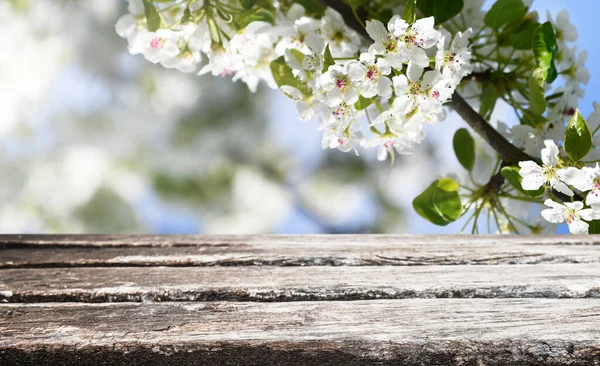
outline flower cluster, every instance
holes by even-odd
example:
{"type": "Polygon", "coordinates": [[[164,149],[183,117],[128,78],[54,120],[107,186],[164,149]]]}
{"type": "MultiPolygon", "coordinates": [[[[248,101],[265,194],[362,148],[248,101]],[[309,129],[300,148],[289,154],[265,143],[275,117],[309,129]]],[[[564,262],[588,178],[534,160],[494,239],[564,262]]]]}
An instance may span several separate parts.
{"type": "Polygon", "coordinates": [[[205,54],[208,61],[198,72],[231,77],[246,83],[252,92],[262,80],[271,88],[278,87],[296,102],[299,118],[308,120],[318,116],[323,133],[322,148],[336,148],[342,151],[356,151],[357,146],[379,148],[378,158],[383,161],[394,150],[401,154],[411,153],[415,145],[424,139],[423,124],[441,121],[445,116],[442,104],[450,98],[463,77],[471,72],[471,54],[468,42],[471,30],[453,36],[448,30],[434,28],[434,17],[420,19],[411,24],[394,15],[386,26],[378,20],[367,21],[366,29],[373,43],[366,45],[356,32],[347,26],[339,13],[328,7],[320,17],[307,16],[304,7],[295,3],[286,8],[275,1],[273,22],[268,19],[253,20],[242,26],[224,14],[244,13],[237,2],[208,0],[171,3],[160,2],[155,8],[160,19],[160,27],[151,32],[142,0],[129,0],[129,14],[122,17],[116,25],[117,33],[128,40],[130,54],[143,54],[148,61],[185,72],[194,72],[205,54]],[[283,60],[284,75],[273,75],[272,62],[283,60]],[[362,117],[366,117],[369,126],[361,126],[362,117]]]}
{"type": "Polygon", "coordinates": [[[581,197],[585,196],[584,201],[576,201],[560,203],[549,198],[543,203],[550,208],[541,212],[543,218],[552,223],[560,223],[567,222],[570,232],[574,234],[588,234],[589,225],[587,221],[600,220],[600,168],[596,162],[596,167],[564,167],[564,163],[559,158],[559,149],[553,140],[543,141],[546,147],[541,150],[542,166],[532,161],[519,162],[523,190],[537,190],[544,186],[551,188],[560,193],[569,197],[575,197],[574,188],[581,193],[581,197]],[[589,207],[584,209],[584,202],[589,207]]]}
{"type": "MultiPolygon", "coordinates": [[[[322,144],[324,148],[337,148],[343,151],[356,151],[356,145],[379,148],[378,159],[383,160],[394,150],[401,154],[412,153],[415,143],[420,143],[424,139],[423,124],[439,122],[445,116],[442,104],[450,98],[461,79],[470,72],[470,52],[466,41],[468,34],[458,33],[452,42],[450,32],[435,30],[433,17],[420,19],[411,25],[398,16],[393,16],[386,26],[378,20],[367,21],[366,29],[373,42],[364,52],[360,52],[356,57],[323,67],[329,49],[333,50],[331,40],[314,34],[306,38],[307,48],[299,48],[286,50],[286,59],[299,79],[306,82],[310,92],[302,98],[299,92],[290,93],[297,102],[300,116],[308,119],[319,113],[324,133],[322,144]],[[364,112],[370,124],[371,139],[367,140],[358,121],[364,112]]],[[[334,61],[337,56],[331,51],[334,61]]]]}

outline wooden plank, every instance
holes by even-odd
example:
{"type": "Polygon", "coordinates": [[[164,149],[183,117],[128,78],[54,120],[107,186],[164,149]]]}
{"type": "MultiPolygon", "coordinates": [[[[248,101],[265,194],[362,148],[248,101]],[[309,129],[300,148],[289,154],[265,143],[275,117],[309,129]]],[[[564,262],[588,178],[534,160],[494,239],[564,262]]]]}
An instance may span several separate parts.
{"type": "Polygon", "coordinates": [[[118,236],[114,237],[98,236],[0,236],[0,268],[111,266],[152,266],[156,265],[173,266],[246,266],[250,265],[295,266],[327,265],[338,266],[399,265],[516,264],[558,263],[600,263],[600,242],[596,236],[583,237],[579,236],[541,237],[515,236],[354,236],[334,236],[118,236]]]}
{"type": "Polygon", "coordinates": [[[369,234],[361,235],[348,234],[320,235],[81,235],[0,235],[0,246],[4,247],[45,246],[119,246],[123,247],[134,246],[214,246],[251,245],[256,244],[282,246],[303,246],[314,247],[324,244],[331,246],[346,246],[350,244],[368,243],[374,246],[386,246],[402,243],[410,243],[430,246],[431,244],[442,245],[446,243],[480,243],[485,245],[506,243],[511,244],[547,244],[554,245],[558,244],[577,245],[600,245],[600,236],[596,235],[580,236],[556,235],[406,235],[369,234]]]}
{"type": "Polygon", "coordinates": [[[62,363],[91,364],[175,364],[314,365],[399,365],[599,365],[600,359],[600,303],[595,300],[502,299],[413,299],[409,300],[382,300],[347,302],[233,303],[229,302],[149,304],[60,304],[0,305],[0,364],[20,364],[24,361],[41,365],[62,363]]]}
{"type": "Polygon", "coordinates": [[[425,298],[530,298],[534,297],[557,298],[600,298],[600,271],[597,263],[585,264],[466,266],[386,266],[340,267],[317,266],[301,267],[186,267],[174,269],[166,267],[35,269],[9,269],[0,271],[0,300],[11,302],[77,301],[88,302],[123,301],[211,301],[218,300],[241,301],[294,301],[425,298]]]}

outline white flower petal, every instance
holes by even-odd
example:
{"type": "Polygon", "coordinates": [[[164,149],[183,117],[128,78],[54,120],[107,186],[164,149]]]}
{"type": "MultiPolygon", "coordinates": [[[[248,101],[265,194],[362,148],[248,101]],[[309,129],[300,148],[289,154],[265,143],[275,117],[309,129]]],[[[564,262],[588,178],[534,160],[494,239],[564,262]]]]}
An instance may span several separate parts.
{"type": "Polygon", "coordinates": [[[588,234],[589,225],[585,222],[581,220],[573,220],[572,222],[568,224],[569,229],[572,234],[580,235],[583,234],[588,234]]]}
{"type": "Polygon", "coordinates": [[[597,211],[593,209],[584,209],[579,211],[579,216],[580,214],[581,218],[587,221],[598,220],[600,219],[600,211],[597,211]]]}
{"type": "Polygon", "coordinates": [[[369,35],[374,41],[379,42],[385,42],[388,33],[383,23],[377,20],[368,20],[366,23],[366,30],[369,35]]]}
{"type": "Polygon", "coordinates": [[[522,175],[523,179],[521,183],[523,189],[526,190],[537,190],[541,187],[546,183],[546,179],[544,175],[540,173],[531,173],[533,174],[522,175]]]}
{"type": "Polygon", "coordinates": [[[578,211],[583,209],[584,205],[581,201],[575,201],[573,202],[565,202],[564,206],[565,205],[568,208],[578,211]]]}
{"type": "Polygon", "coordinates": [[[577,189],[583,191],[587,191],[593,188],[593,180],[589,179],[583,170],[579,169],[575,167],[569,167],[564,169],[560,169],[556,172],[559,179],[569,185],[573,186],[577,189]]]}
{"type": "Polygon", "coordinates": [[[546,209],[541,211],[541,214],[544,219],[552,223],[563,223],[565,218],[563,214],[563,210],[559,209],[546,209]]]}
{"type": "Polygon", "coordinates": [[[551,199],[547,199],[544,201],[544,205],[556,209],[564,210],[565,208],[565,206],[559,203],[554,201],[551,199]]]}
{"type": "Polygon", "coordinates": [[[557,179],[553,178],[550,182],[551,187],[564,194],[568,196],[573,196],[574,194],[572,190],[565,184],[557,179]]]}
{"type": "Polygon", "coordinates": [[[409,81],[414,82],[419,81],[419,78],[420,79],[424,69],[410,62],[409,63],[407,70],[407,76],[409,81]]]}
{"type": "Polygon", "coordinates": [[[384,76],[380,76],[378,79],[377,84],[377,91],[380,96],[384,98],[388,98],[391,96],[392,92],[392,82],[389,78],[384,76]]]}
{"type": "Polygon", "coordinates": [[[380,161],[385,161],[387,157],[388,152],[386,148],[383,145],[379,147],[377,155],[377,159],[380,161]]]}
{"type": "Polygon", "coordinates": [[[591,207],[596,210],[600,210],[600,190],[596,189],[590,191],[586,197],[586,203],[591,207]]]}
{"type": "Polygon", "coordinates": [[[305,102],[300,101],[296,103],[297,112],[301,120],[305,121],[307,120],[311,120],[315,115],[315,113],[313,109],[305,102]]]}
{"type": "Polygon", "coordinates": [[[408,80],[406,76],[405,75],[401,75],[399,76],[394,76],[392,79],[396,95],[400,97],[400,96],[405,95],[408,89],[408,80]]]}
{"type": "Polygon", "coordinates": [[[559,151],[556,145],[553,140],[548,139],[544,141],[546,148],[541,150],[541,156],[543,163],[547,166],[555,166],[558,162],[558,157],[559,151]]]}

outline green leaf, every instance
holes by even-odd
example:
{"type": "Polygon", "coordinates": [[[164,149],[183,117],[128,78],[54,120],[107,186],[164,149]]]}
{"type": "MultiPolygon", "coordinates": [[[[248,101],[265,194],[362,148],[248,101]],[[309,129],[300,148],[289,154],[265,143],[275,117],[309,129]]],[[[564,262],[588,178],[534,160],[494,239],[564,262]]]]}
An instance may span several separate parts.
{"type": "Polygon", "coordinates": [[[408,0],[405,7],[402,17],[402,19],[406,21],[409,25],[415,22],[416,18],[416,6],[417,0],[408,0]]]}
{"type": "Polygon", "coordinates": [[[459,162],[467,171],[472,171],[475,161],[475,144],[474,140],[466,128],[461,128],[456,131],[453,139],[453,143],[454,151],[459,162]]]}
{"type": "Polygon", "coordinates": [[[159,12],[158,11],[151,0],[143,0],[144,11],[147,22],[147,26],[149,31],[154,32],[159,29],[160,29],[163,22],[159,12]]]}
{"type": "Polygon", "coordinates": [[[495,106],[498,96],[494,87],[490,84],[486,84],[483,88],[482,93],[480,98],[481,102],[479,112],[481,116],[487,119],[493,110],[495,106]]]}
{"type": "Polygon", "coordinates": [[[535,76],[541,80],[551,83],[555,80],[558,75],[554,62],[555,57],[558,50],[554,31],[551,22],[545,22],[538,27],[534,35],[532,45],[537,67],[534,72],[535,76]]]}
{"type": "Polygon", "coordinates": [[[548,121],[547,120],[544,116],[534,113],[530,110],[523,110],[523,116],[520,121],[520,123],[524,125],[528,125],[533,127],[537,127],[542,124],[548,121]]]}
{"type": "Polygon", "coordinates": [[[335,65],[335,61],[332,55],[328,44],[324,52],[324,64],[322,72],[326,72],[329,67],[333,65],[335,65]]]}
{"type": "Polygon", "coordinates": [[[600,220],[595,220],[591,221],[585,221],[589,224],[589,228],[588,233],[591,234],[600,234],[600,220]]]}
{"type": "Polygon", "coordinates": [[[248,10],[252,8],[256,3],[256,0],[240,0],[240,5],[244,8],[248,10]]]}
{"type": "Polygon", "coordinates": [[[535,33],[540,24],[536,21],[532,20],[526,20],[514,31],[509,34],[509,42],[515,49],[520,50],[527,50],[532,49],[532,44],[535,33]]]}
{"type": "Polygon", "coordinates": [[[526,13],[527,9],[521,0],[497,0],[483,18],[486,25],[494,29],[498,29],[508,23],[518,22],[522,20],[526,13]]]}
{"type": "Polygon", "coordinates": [[[297,89],[305,96],[313,95],[312,93],[306,84],[298,79],[294,76],[292,70],[288,65],[285,60],[283,56],[282,56],[275,60],[270,63],[270,69],[272,73],[274,80],[279,87],[286,85],[291,86],[297,89]]]}
{"type": "Polygon", "coordinates": [[[458,185],[452,178],[443,178],[433,182],[427,189],[413,200],[413,207],[418,214],[425,219],[439,226],[445,226],[457,220],[461,216],[463,209],[458,192],[458,185]]]}
{"type": "Polygon", "coordinates": [[[425,17],[433,16],[437,24],[443,23],[451,19],[462,11],[464,4],[464,0],[418,0],[417,4],[417,8],[422,12],[425,17]]]}
{"type": "Polygon", "coordinates": [[[300,51],[295,49],[289,49],[290,52],[301,65],[306,55],[300,51]]]}
{"type": "Polygon", "coordinates": [[[578,108],[570,121],[565,132],[564,139],[564,146],[566,154],[574,161],[577,162],[587,155],[592,146],[592,137],[587,124],[581,115],[578,108]]]}
{"type": "Polygon", "coordinates": [[[535,76],[531,76],[529,80],[529,110],[533,113],[537,115],[541,115],[545,112],[547,105],[545,97],[545,91],[543,87],[543,81],[540,82],[535,76]]]}
{"type": "Polygon", "coordinates": [[[517,189],[520,192],[530,197],[539,197],[545,192],[545,188],[541,187],[537,190],[532,191],[528,190],[524,190],[521,183],[523,179],[519,172],[521,168],[513,166],[509,166],[501,168],[501,175],[508,181],[510,185],[517,189]]]}
{"type": "Polygon", "coordinates": [[[366,98],[361,95],[359,95],[359,99],[358,100],[354,105],[357,110],[362,110],[366,108],[373,103],[373,102],[376,97],[368,98],[366,98]]]}

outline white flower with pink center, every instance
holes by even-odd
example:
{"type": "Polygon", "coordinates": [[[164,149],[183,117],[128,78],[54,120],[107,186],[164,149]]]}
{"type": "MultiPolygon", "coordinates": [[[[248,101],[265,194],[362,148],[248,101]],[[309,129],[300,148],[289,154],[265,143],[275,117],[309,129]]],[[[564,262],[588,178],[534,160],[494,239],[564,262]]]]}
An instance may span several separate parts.
{"type": "Polygon", "coordinates": [[[180,52],[178,44],[180,33],[165,29],[160,29],[155,32],[140,31],[136,36],[132,37],[132,42],[129,50],[131,54],[136,54],[141,53],[149,61],[153,63],[157,63],[167,58],[177,56],[180,52]]]}
{"type": "Polygon", "coordinates": [[[573,172],[572,170],[558,168],[559,160],[559,150],[553,140],[545,140],[544,143],[546,147],[541,150],[541,154],[543,165],[539,166],[535,161],[523,161],[519,162],[520,169],[519,173],[523,179],[521,183],[523,189],[528,190],[537,190],[546,184],[560,192],[568,196],[573,196],[573,192],[562,180],[568,180],[573,181],[577,179],[568,178],[568,173],[573,172]]]}
{"type": "MultiPolygon", "coordinates": [[[[322,143],[322,148],[324,149],[328,148],[333,149],[337,148],[339,150],[343,152],[349,152],[353,149],[358,156],[358,152],[356,148],[356,144],[362,143],[364,139],[360,129],[354,125],[353,120],[350,123],[346,122],[346,118],[340,118],[336,115],[334,119],[324,123],[320,128],[323,132],[322,143]]],[[[337,110],[338,113],[345,113],[345,112],[337,110]]]]}
{"type": "Polygon", "coordinates": [[[216,47],[206,54],[209,60],[207,64],[200,69],[198,75],[203,75],[207,73],[211,73],[214,76],[226,77],[234,74],[234,62],[230,56],[223,47],[216,47]]]}
{"type": "Polygon", "coordinates": [[[441,33],[434,28],[434,17],[423,18],[418,20],[410,26],[404,20],[395,15],[390,22],[394,21],[393,34],[398,40],[398,51],[402,56],[404,62],[408,62],[408,69],[415,67],[424,68],[429,67],[429,58],[425,50],[434,46],[438,41],[441,33]]]}
{"type": "Polygon", "coordinates": [[[337,64],[329,67],[327,71],[319,78],[319,83],[326,93],[325,98],[325,103],[332,108],[337,106],[344,102],[350,105],[356,103],[358,100],[358,92],[356,88],[352,83],[347,73],[346,67],[337,64]]]}
{"type": "Polygon", "coordinates": [[[589,192],[586,197],[586,203],[595,210],[600,210],[600,168],[597,162],[595,167],[583,167],[579,169],[575,167],[571,167],[559,170],[559,177],[566,183],[573,186],[582,192],[589,192]]]}
{"type": "Polygon", "coordinates": [[[427,113],[431,110],[435,109],[435,105],[445,102],[451,96],[453,89],[446,87],[448,81],[438,70],[430,70],[424,73],[422,69],[414,68],[407,70],[407,75],[394,76],[392,80],[397,98],[394,103],[398,109],[402,113],[406,114],[418,107],[421,112],[427,113]]]}
{"type": "Polygon", "coordinates": [[[597,177],[594,181],[593,187],[586,197],[586,203],[595,210],[599,210],[600,212],[600,179],[597,177]]]}
{"type": "Polygon", "coordinates": [[[567,222],[569,229],[572,234],[588,234],[589,224],[584,221],[600,220],[600,212],[595,211],[592,209],[583,209],[584,206],[582,202],[578,201],[572,202],[566,202],[563,204],[558,203],[548,198],[544,203],[549,209],[542,210],[541,214],[544,219],[552,223],[560,223],[567,222]]]}
{"type": "Polygon", "coordinates": [[[378,146],[377,159],[380,161],[385,161],[388,155],[392,156],[392,162],[393,160],[394,149],[400,154],[411,154],[414,150],[414,142],[409,139],[400,132],[396,133],[392,130],[391,130],[371,140],[367,145],[367,147],[371,147],[378,146]]]}
{"type": "Polygon", "coordinates": [[[369,35],[374,41],[374,42],[369,48],[368,52],[375,55],[379,55],[387,61],[390,66],[398,70],[403,69],[403,63],[408,61],[405,54],[400,52],[399,42],[401,37],[396,35],[396,20],[400,18],[398,16],[394,16],[388,23],[387,30],[383,23],[377,20],[368,20],[366,23],[366,30],[369,35]]]}
{"type": "Polygon", "coordinates": [[[410,154],[413,152],[415,143],[421,143],[424,137],[423,127],[421,123],[417,123],[413,120],[407,120],[398,108],[395,101],[390,109],[384,111],[373,121],[372,125],[375,126],[383,125],[385,130],[377,137],[368,142],[367,147],[379,146],[378,155],[378,160],[382,161],[385,160],[388,154],[392,154],[393,160],[392,147],[400,154],[410,154]]]}
{"type": "Polygon", "coordinates": [[[472,69],[471,62],[472,55],[469,46],[469,38],[472,34],[472,29],[469,29],[463,33],[458,31],[453,40],[452,35],[445,29],[441,29],[441,37],[437,44],[438,50],[435,57],[436,62],[435,65],[436,70],[440,71],[443,75],[452,79],[454,85],[458,85],[463,77],[471,73],[472,69]]]}
{"type": "Polygon", "coordinates": [[[366,98],[370,98],[378,95],[384,98],[390,98],[392,91],[392,82],[388,76],[391,72],[391,67],[383,57],[376,60],[375,56],[369,53],[362,53],[358,62],[351,62],[348,66],[348,75],[352,83],[358,86],[361,95],[366,98]]]}

